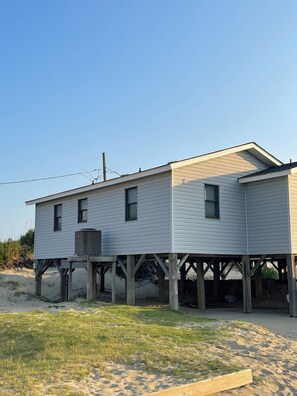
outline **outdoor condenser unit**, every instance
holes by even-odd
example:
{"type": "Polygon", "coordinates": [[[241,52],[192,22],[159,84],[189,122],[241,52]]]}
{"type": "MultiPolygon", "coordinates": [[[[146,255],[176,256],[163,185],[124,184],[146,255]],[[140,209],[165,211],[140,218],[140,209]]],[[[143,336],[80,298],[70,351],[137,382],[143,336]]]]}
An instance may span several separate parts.
{"type": "Polygon", "coordinates": [[[100,255],[101,253],[101,231],[94,229],[90,228],[86,228],[75,232],[75,255],[100,255]]]}

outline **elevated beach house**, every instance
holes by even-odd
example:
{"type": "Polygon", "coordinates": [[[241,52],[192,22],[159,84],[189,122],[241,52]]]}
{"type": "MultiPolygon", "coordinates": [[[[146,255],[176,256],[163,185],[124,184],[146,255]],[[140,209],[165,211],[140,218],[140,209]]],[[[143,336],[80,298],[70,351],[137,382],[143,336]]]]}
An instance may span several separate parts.
{"type": "Polygon", "coordinates": [[[180,161],[171,162],[165,165],[29,201],[28,205],[36,204],[35,245],[35,256],[40,268],[36,278],[38,282],[46,268],[54,262],[66,278],[69,258],[74,255],[75,232],[83,228],[96,229],[102,231],[102,254],[116,257],[117,265],[121,266],[127,278],[127,302],[135,304],[134,277],[140,265],[150,262],[158,269],[161,298],[165,275],[169,281],[169,300],[172,308],[178,309],[178,279],[184,280],[190,267],[196,270],[198,308],[205,309],[204,273],[210,268],[214,274],[214,281],[224,278],[227,267],[231,262],[242,272],[244,312],[252,312],[251,278],[256,285],[256,293],[261,287],[261,266],[269,260],[281,272],[287,272],[290,300],[290,316],[297,316],[295,260],[297,253],[297,163],[284,164],[254,142],[180,161]]]}

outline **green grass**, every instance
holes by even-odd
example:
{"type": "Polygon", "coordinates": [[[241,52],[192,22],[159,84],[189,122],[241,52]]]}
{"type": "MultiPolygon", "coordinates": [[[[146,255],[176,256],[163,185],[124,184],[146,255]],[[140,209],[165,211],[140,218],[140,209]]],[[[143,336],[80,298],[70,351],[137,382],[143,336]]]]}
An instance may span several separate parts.
{"type": "MultiPolygon", "coordinates": [[[[42,387],[48,384],[58,384],[61,380],[79,379],[91,373],[94,368],[104,371],[105,362],[133,364],[139,362],[143,369],[187,379],[193,380],[234,371],[238,368],[225,364],[219,359],[208,353],[209,345],[221,342],[221,337],[227,334],[228,329],[217,331],[210,320],[179,313],[160,307],[131,307],[96,303],[77,311],[69,310],[52,313],[40,311],[14,314],[0,314],[0,335],[1,339],[0,358],[0,395],[42,395],[42,387]],[[187,328],[187,323],[192,325],[187,328]]],[[[79,393],[68,392],[66,387],[63,391],[63,395],[79,395],[79,393]]]]}

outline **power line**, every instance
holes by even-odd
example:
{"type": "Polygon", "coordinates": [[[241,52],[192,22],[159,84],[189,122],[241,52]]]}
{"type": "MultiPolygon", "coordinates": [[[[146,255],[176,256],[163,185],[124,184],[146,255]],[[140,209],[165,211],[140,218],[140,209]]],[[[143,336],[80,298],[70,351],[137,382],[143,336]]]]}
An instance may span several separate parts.
{"type": "Polygon", "coordinates": [[[41,181],[47,180],[54,179],[69,177],[74,176],[81,175],[85,177],[90,181],[93,182],[98,180],[100,173],[100,169],[95,169],[91,171],[90,171],[74,173],[62,175],[46,177],[31,179],[14,181],[0,182],[0,185],[9,185],[14,184],[27,183],[41,181]],[[98,172],[98,176],[94,178],[91,173],[91,172],[95,172],[96,171],[98,172]],[[92,179],[91,179],[86,175],[90,175],[92,179]]]}

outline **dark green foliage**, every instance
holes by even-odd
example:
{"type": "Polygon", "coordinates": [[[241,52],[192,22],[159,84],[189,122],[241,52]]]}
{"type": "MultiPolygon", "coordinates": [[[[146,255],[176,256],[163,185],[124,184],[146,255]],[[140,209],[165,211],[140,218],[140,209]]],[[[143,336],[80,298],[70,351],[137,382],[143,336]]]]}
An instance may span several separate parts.
{"type": "Polygon", "coordinates": [[[0,268],[9,268],[19,266],[30,266],[32,265],[34,245],[34,230],[29,230],[26,234],[21,236],[19,240],[8,239],[5,241],[0,242],[0,268]]]}

